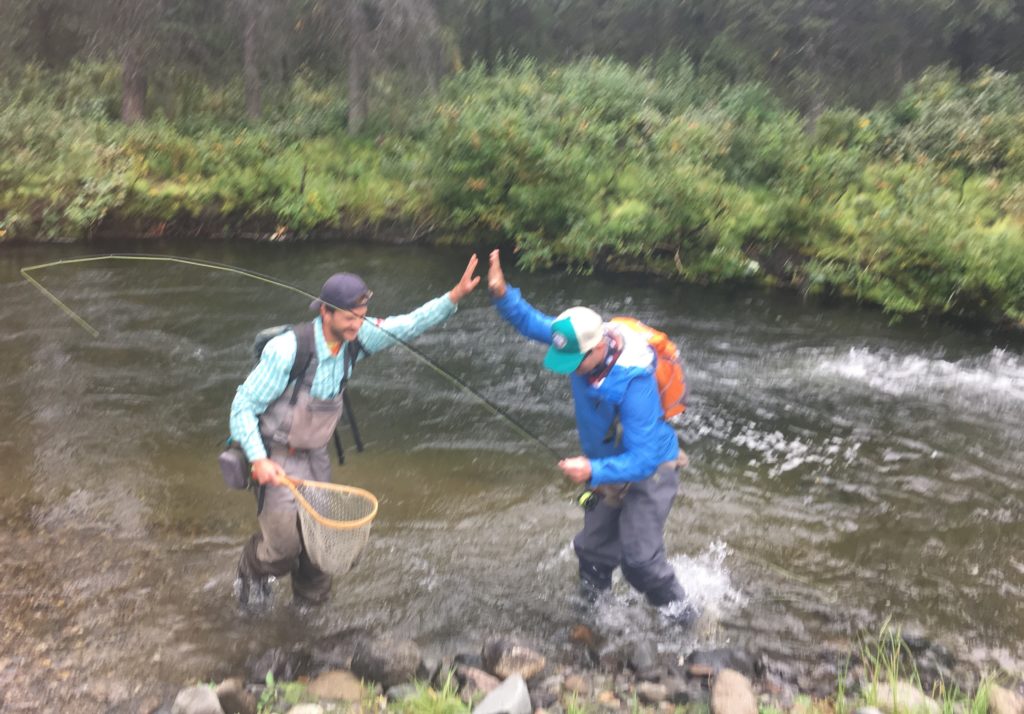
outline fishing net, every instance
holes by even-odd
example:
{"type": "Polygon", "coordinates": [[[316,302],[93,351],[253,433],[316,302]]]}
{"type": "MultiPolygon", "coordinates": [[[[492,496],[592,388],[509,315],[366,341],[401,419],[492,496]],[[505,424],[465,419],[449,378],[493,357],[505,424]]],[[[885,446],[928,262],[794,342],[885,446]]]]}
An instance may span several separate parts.
{"type": "Polygon", "coordinates": [[[314,564],[325,572],[336,575],[344,574],[354,566],[368,541],[371,524],[377,512],[378,502],[374,495],[362,489],[336,484],[312,481],[295,480],[287,482],[300,506],[298,510],[302,534],[306,550],[314,564]]]}

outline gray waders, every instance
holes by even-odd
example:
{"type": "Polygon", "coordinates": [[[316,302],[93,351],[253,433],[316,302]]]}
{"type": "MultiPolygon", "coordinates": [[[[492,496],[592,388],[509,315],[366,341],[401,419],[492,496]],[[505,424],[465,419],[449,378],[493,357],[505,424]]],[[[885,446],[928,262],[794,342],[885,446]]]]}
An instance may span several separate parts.
{"type": "MultiPolygon", "coordinates": [[[[324,400],[311,398],[310,390],[318,363],[314,349],[299,379],[292,382],[259,418],[261,436],[268,449],[268,456],[294,478],[324,482],[330,480],[331,465],[327,447],[333,437],[344,408],[344,379],[335,398],[324,400]]],[[[257,490],[260,506],[258,516],[260,531],[252,536],[244,548],[239,564],[239,575],[244,581],[264,581],[268,576],[281,577],[291,574],[293,595],[298,599],[310,603],[321,603],[327,599],[332,585],[331,576],[320,570],[310,559],[303,544],[296,503],[291,491],[285,486],[268,486],[257,490]]],[[[346,359],[345,375],[350,374],[350,365],[346,359]]]]}
{"type": "MultiPolygon", "coordinates": [[[[592,591],[603,591],[610,587],[612,573],[616,567],[621,567],[624,578],[655,607],[685,599],[685,593],[667,559],[664,544],[664,527],[678,489],[680,461],[662,463],[653,475],[642,481],[629,483],[619,497],[602,497],[592,510],[585,512],[583,529],[574,538],[573,545],[579,560],[579,571],[582,587],[592,591]]],[[[615,485],[602,492],[614,492],[615,485]]]]}

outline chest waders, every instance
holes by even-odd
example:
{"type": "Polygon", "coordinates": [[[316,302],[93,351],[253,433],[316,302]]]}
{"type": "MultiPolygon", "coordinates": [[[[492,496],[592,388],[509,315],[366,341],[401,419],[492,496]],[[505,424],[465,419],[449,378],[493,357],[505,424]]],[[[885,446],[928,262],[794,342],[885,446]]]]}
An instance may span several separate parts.
{"type": "MultiPolygon", "coordinates": [[[[345,461],[344,450],[337,427],[343,415],[348,419],[357,451],[362,452],[364,447],[346,390],[346,383],[361,352],[366,351],[357,339],[345,344],[343,356],[343,373],[336,396],[330,399],[315,399],[309,394],[319,361],[316,356],[314,333],[315,324],[311,321],[298,324],[290,328],[296,336],[296,353],[285,391],[259,417],[260,435],[269,458],[272,444],[283,445],[289,449],[308,450],[323,448],[333,439],[339,463],[343,465],[345,461]]],[[[266,492],[266,485],[260,485],[257,494],[257,517],[262,513],[266,492]]]]}

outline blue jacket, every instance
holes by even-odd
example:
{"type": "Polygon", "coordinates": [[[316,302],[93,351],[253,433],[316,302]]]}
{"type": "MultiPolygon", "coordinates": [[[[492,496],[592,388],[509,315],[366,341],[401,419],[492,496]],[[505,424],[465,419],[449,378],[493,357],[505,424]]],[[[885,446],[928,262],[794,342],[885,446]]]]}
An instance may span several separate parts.
{"type": "MultiPolygon", "coordinates": [[[[651,476],[660,464],[678,458],[678,439],[672,427],[664,421],[654,370],[655,354],[642,336],[617,325],[610,328],[620,331],[625,341],[623,352],[606,377],[595,386],[591,386],[586,378],[575,373],[570,375],[578,433],[583,453],[591,460],[591,484],[596,485],[643,480],[651,476]],[[621,444],[614,436],[614,423],[617,416],[620,421],[622,433],[621,444]],[[613,438],[605,441],[610,432],[613,438]]],[[[523,298],[519,289],[508,286],[505,296],[493,301],[501,316],[526,337],[547,344],[551,344],[551,328],[554,318],[537,310],[523,298]]]]}

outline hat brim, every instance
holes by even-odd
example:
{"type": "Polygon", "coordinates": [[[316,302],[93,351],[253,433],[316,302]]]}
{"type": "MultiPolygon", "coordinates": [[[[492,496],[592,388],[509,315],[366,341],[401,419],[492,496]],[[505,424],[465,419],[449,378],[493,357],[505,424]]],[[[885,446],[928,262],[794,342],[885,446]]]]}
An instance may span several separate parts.
{"type": "Polygon", "coordinates": [[[575,371],[583,361],[585,355],[581,353],[567,353],[558,351],[552,345],[545,356],[543,363],[546,368],[557,373],[564,374],[569,374],[575,371]]]}

